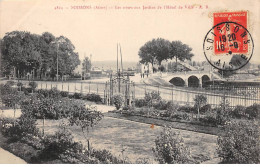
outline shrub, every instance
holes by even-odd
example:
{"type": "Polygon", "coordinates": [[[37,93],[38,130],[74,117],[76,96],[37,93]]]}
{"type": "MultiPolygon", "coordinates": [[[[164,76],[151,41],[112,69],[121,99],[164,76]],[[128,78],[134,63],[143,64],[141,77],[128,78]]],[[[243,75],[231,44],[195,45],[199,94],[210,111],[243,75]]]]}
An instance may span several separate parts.
{"type": "Polygon", "coordinates": [[[37,93],[43,95],[43,97],[49,97],[49,90],[45,89],[41,89],[37,90],[37,93]]]}
{"type": "MultiPolygon", "coordinates": [[[[44,143],[44,148],[39,154],[38,159],[39,159],[43,161],[49,161],[57,159],[59,159],[62,154],[65,155],[67,155],[73,153],[82,153],[83,149],[83,145],[79,143],[73,141],[73,137],[71,133],[67,130],[61,130],[61,129],[58,131],[53,135],[46,135],[42,141],[43,145],[44,143]]],[[[64,159],[65,158],[61,159],[64,160],[64,159]]]]}
{"type": "Polygon", "coordinates": [[[144,99],[146,103],[149,107],[152,107],[154,104],[155,103],[159,102],[161,99],[160,93],[156,91],[152,91],[151,93],[145,93],[145,98],[144,99]]]}
{"type": "Polygon", "coordinates": [[[192,113],[194,112],[194,107],[190,106],[180,106],[177,110],[181,112],[192,113]]]}
{"type": "Polygon", "coordinates": [[[38,85],[37,82],[31,81],[33,82],[29,82],[29,85],[32,90],[35,91],[35,89],[36,89],[38,85]]]}
{"type": "Polygon", "coordinates": [[[190,161],[190,152],[188,148],[188,147],[185,146],[183,138],[179,134],[175,132],[170,128],[168,127],[164,127],[164,129],[156,139],[155,142],[156,147],[152,149],[155,155],[155,159],[160,163],[176,164],[177,163],[189,163],[190,161]]]}
{"type": "Polygon", "coordinates": [[[246,108],[243,106],[238,105],[238,106],[235,107],[232,111],[233,112],[230,112],[231,117],[240,119],[241,118],[246,117],[245,110],[246,108]]]}
{"type": "Polygon", "coordinates": [[[125,161],[116,157],[111,154],[112,153],[104,149],[102,150],[97,150],[93,149],[91,152],[91,156],[94,157],[100,161],[100,163],[105,164],[121,164],[126,163],[125,161]]]}
{"type": "Polygon", "coordinates": [[[253,105],[246,108],[245,113],[246,114],[248,115],[249,119],[259,119],[260,117],[260,104],[253,104],[253,105]]]}
{"type": "Polygon", "coordinates": [[[94,102],[99,103],[97,102],[102,102],[102,97],[101,99],[100,95],[93,93],[89,94],[87,94],[87,95],[82,97],[82,99],[94,102]]]}
{"type": "Polygon", "coordinates": [[[28,87],[30,88],[27,88],[23,87],[22,90],[23,91],[25,95],[30,95],[28,94],[32,93],[32,88],[28,87]]]}
{"type": "Polygon", "coordinates": [[[226,163],[241,163],[245,164],[250,163],[256,163],[256,164],[260,163],[260,146],[259,139],[260,135],[259,130],[259,126],[260,125],[255,122],[248,122],[250,121],[244,122],[241,121],[237,122],[232,122],[224,127],[224,132],[223,134],[218,136],[218,142],[217,140],[218,147],[217,151],[220,158],[221,157],[223,162],[226,163]]]}
{"type": "Polygon", "coordinates": [[[15,85],[15,82],[13,81],[7,81],[5,85],[11,86],[10,87],[15,85]]]}
{"type": "Polygon", "coordinates": [[[196,95],[194,99],[195,105],[194,103],[194,108],[198,109],[197,110],[197,114],[199,118],[200,117],[200,113],[201,107],[207,104],[207,97],[203,95],[196,95]]]}
{"type": "Polygon", "coordinates": [[[62,97],[68,97],[69,93],[65,91],[61,91],[60,94],[62,97]]]}
{"type": "Polygon", "coordinates": [[[48,97],[57,99],[61,98],[60,91],[56,89],[58,88],[54,87],[49,90],[48,91],[48,97]]]}
{"type": "Polygon", "coordinates": [[[4,135],[11,137],[11,139],[15,140],[19,140],[22,139],[20,138],[29,134],[36,135],[38,135],[38,129],[36,126],[36,119],[35,119],[29,114],[22,114],[20,118],[18,120],[7,118],[5,118],[1,120],[2,124],[2,131],[4,135]]]}
{"type": "Polygon", "coordinates": [[[124,102],[124,98],[123,95],[119,94],[115,95],[113,95],[112,100],[112,101],[118,111],[120,108],[121,108],[124,102]]]}
{"type": "Polygon", "coordinates": [[[217,126],[218,123],[216,118],[212,116],[206,116],[202,118],[199,118],[199,121],[205,124],[213,126],[217,126]]]}
{"type": "Polygon", "coordinates": [[[171,116],[171,117],[176,119],[185,120],[190,120],[191,119],[189,114],[185,113],[176,113],[171,116]]]}
{"type": "Polygon", "coordinates": [[[24,83],[18,82],[17,85],[20,91],[22,90],[23,84],[24,83]]]}
{"type": "Polygon", "coordinates": [[[146,106],[147,106],[146,101],[143,99],[135,99],[134,104],[135,102],[135,106],[140,108],[146,106]]]}
{"type": "Polygon", "coordinates": [[[168,106],[168,102],[164,100],[161,100],[159,101],[153,105],[155,109],[162,110],[167,110],[168,106]]]}
{"type": "Polygon", "coordinates": [[[178,107],[179,107],[178,104],[176,104],[170,101],[170,102],[167,103],[167,108],[166,108],[168,112],[169,112],[173,113],[177,111],[178,107]]]}
{"type": "Polygon", "coordinates": [[[82,98],[82,94],[80,93],[75,92],[73,95],[74,98],[77,99],[81,99],[82,98]]]}
{"type": "Polygon", "coordinates": [[[202,113],[210,112],[211,110],[212,109],[210,104],[205,104],[207,105],[202,106],[200,110],[201,114],[202,113]]]}
{"type": "Polygon", "coordinates": [[[13,107],[11,108],[15,109],[18,107],[16,106],[20,104],[22,99],[24,98],[25,94],[23,92],[19,92],[15,89],[13,89],[7,94],[5,94],[1,95],[1,97],[3,104],[4,104],[9,107],[13,107]]]}

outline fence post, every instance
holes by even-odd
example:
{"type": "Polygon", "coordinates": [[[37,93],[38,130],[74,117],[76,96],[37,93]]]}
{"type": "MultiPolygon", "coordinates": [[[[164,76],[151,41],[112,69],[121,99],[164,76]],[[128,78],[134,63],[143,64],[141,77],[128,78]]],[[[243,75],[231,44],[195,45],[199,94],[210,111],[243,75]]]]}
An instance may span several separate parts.
{"type": "Polygon", "coordinates": [[[83,91],[82,90],[82,81],[81,84],[81,95],[83,91]]]}
{"type": "Polygon", "coordinates": [[[46,91],[47,89],[47,82],[46,84],[46,91]]]}
{"type": "Polygon", "coordinates": [[[98,83],[97,85],[97,95],[98,93],[98,83]]]}
{"type": "Polygon", "coordinates": [[[68,83],[68,94],[69,92],[69,81],[68,83]]]}
{"type": "Polygon", "coordinates": [[[90,92],[90,81],[89,83],[89,94],[90,92]]]}
{"type": "Polygon", "coordinates": [[[75,81],[74,93],[76,93],[76,83],[75,81]]]}
{"type": "Polygon", "coordinates": [[[172,104],[173,102],[173,86],[172,84],[172,89],[171,93],[172,97],[172,104]]]}
{"type": "Polygon", "coordinates": [[[63,81],[62,83],[62,92],[63,90],[63,81]]]}

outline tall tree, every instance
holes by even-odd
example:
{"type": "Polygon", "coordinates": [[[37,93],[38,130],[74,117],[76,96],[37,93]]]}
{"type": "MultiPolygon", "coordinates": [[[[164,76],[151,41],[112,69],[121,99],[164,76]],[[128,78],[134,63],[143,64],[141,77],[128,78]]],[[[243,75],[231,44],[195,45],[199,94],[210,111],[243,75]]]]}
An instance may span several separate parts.
{"type": "Polygon", "coordinates": [[[195,56],[191,53],[192,49],[191,47],[190,47],[186,44],[184,44],[180,41],[172,41],[171,43],[170,54],[169,58],[171,59],[175,58],[176,62],[176,72],[177,70],[177,60],[183,61],[187,59],[187,60],[191,60],[191,57],[195,56]]]}
{"type": "Polygon", "coordinates": [[[146,64],[151,63],[153,68],[155,63],[158,63],[159,66],[163,60],[167,60],[169,58],[170,48],[170,41],[160,38],[156,38],[158,39],[152,39],[152,40],[145,43],[140,49],[138,54],[141,60],[140,59],[140,63],[146,64]]]}
{"type": "Polygon", "coordinates": [[[80,64],[78,53],[75,52],[75,48],[69,39],[63,36],[56,38],[51,33],[47,32],[43,33],[42,35],[32,34],[28,32],[20,31],[13,31],[6,34],[2,40],[0,45],[2,54],[1,59],[1,72],[5,74],[9,74],[15,68],[15,73],[19,73],[24,76],[28,72],[33,72],[33,74],[40,77],[44,74],[48,73],[54,77],[57,71],[57,60],[59,64],[58,69],[59,75],[71,74],[74,69],[80,64]],[[58,42],[63,39],[62,43],[58,42]]]}
{"type": "Polygon", "coordinates": [[[85,57],[85,59],[84,59],[82,64],[83,68],[83,74],[88,73],[90,72],[91,68],[92,65],[89,57],[85,57]]]}

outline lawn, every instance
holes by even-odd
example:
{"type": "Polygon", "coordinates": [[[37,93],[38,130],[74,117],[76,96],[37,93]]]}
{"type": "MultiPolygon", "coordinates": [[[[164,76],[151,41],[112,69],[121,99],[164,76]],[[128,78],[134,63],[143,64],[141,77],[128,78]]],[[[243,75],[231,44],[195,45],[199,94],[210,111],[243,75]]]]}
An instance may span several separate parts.
{"type": "MultiPolygon", "coordinates": [[[[161,132],[162,128],[161,126],[156,126],[152,129],[149,124],[142,123],[108,117],[104,117],[98,125],[93,129],[91,129],[88,136],[91,136],[90,140],[91,144],[95,149],[105,149],[109,150],[116,156],[122,157],[122,149],[123,151],[123,156],[128,157],[131,162],[136,163],[137,158],[148,158],[150,163],[157,163],[154,159],[152,149],[155,145],[154,141],[157,135],[161,132]]],[[[185,143],[190,147],[192,156],[194,159],[194,163],[199,163],[204,161],[211,160],[217,158],[216,149],[217,136],[201,133],[183,130],[174,129],[181,134],[184,139],[185,143]]],[[[49,134],[54,133],[57,129],[61,121],[53,120],[46,120],[45,133],[49,134]]],[[[79,128],[77,127],[70,127],[76,141],[80,141],[84,144],[86,143],[84,138],[79,128]]],[[[39,120],[38,125],[41,129],[41,120],[39,120]]]]}

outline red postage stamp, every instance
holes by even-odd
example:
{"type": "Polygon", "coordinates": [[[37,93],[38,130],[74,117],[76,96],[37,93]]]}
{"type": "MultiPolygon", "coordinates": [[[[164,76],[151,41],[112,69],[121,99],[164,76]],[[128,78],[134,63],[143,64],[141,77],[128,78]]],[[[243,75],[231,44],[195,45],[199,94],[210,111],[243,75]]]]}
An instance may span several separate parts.
{"type": "Polygon", "coordinates": [[[249,37],[245,34],[248,33],[244,30],[243,32],[243,29],[247,29],[247,16],[248,16],[246,11],[242,11],[240,12],[228,12],[214,13],[213,15],[213,19],[214,25],[217,25],[218,25],[214,30],[214,35],[215,33],[214,39],[215,43],[214,44],[214,51],[217,56],[217,54],[230,53],[247,53],[248,51],[248,46],[246,43],[249,37]],[[237,24],[231,24],[227,22],[234,22],[237,24]],[[219,25],[218,24],[222,23],[225,22],[227,23],[219,25]]]}

